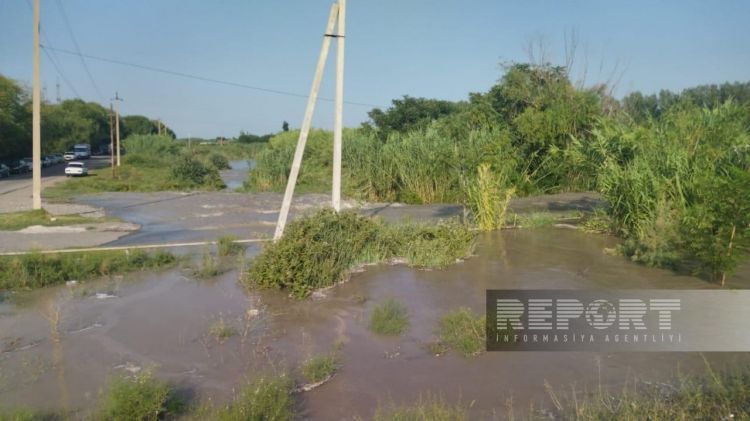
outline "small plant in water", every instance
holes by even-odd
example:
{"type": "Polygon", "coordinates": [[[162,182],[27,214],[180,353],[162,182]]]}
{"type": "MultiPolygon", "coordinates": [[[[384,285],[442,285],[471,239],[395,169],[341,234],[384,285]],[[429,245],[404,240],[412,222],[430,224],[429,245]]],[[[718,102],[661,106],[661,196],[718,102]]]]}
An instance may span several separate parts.
{"type": "Polygon", "coordinates": [[[390,299],[375,307],[372,314],[370,322],[370,329],[375,333],[387,335],[398,335],[406,331],[409,325],[408,313],[406,307],[395,299],[390,299]]]}
{"type": "Polygon", "coordinates": [[[460,404],[452,405],[447,404],[443,399],[433,396],[429,396],[426,398],[421,398],[416,404],[409,406],[399,406],[393,403],[384,408],[378,408],[373,418],[374,421],[461,421],[468,420],[468,408],[460,404]]]}
{"type": "Polygon", "coordinates": [[[293,380],[285,373],[272,377],[263,377],[249,383],[242,387],[232,401],[226,406],[216,407],[210,405],[204,405],[197,411],[195,419],[203,420],[230,421],[244,420],[253,421],[290,421],[295,418],[295,404],[293,396],[294,387],[293,380]]]}
{"type": "Polygon", "coordinates": [[[238,239],[233,236],[223,236],[219,237],[217,243],[218,255],[224,257],[228,256],[237,255],[241,253],[245,249],[241,244],[234,242],[238,239]]]}
{"type": "Polygon", "coordinates": [[[471,356],[480,354],[484,350],[485,344],[485,324],[484,317],[476,317],[471,310],[467,308],[461,308],[445,315],[440,321],[439,329],[440,337],[440,341],[446,346],[460,353],[465,356],[471,356]]]}
{"type": "Polygon", "coordinates": [[[206,279],[214,277],[219,275],[223,272],[217,259],[213,257],[207,249],[203,254],[201,261],[198,267],[194,270],[194,274],[199,278],[206,279]]]}
{"type": "Polygon", "coordinates": [[[225,342],[230,338],[234,336],[238,333],[237,329],[231,325],[226,323],[224,318],[221,314],[218,320],[213,323],[209,329],[209,332],[219,344],[223,344],[225,342]]]}
{"type": "Polygon", "coordinates": [[[339,357],[338,352],[336,350],[321,354],[316,355],[303,362],[302,367],[302,372],[307,382],[313,384],[322,382],[333,376],[339,365],[339,357]]]}
{"type": "Polygon", "coordinates": [[[145,371],[132,377],[116,377],[112,382],[101,409],[98,419],[115,421],[148,420],[155,420],[164,418],[168,414],[178,412],[181,405],[173,396],[172,390],[168,384],[155,378],[150,371],[145,371]]]}

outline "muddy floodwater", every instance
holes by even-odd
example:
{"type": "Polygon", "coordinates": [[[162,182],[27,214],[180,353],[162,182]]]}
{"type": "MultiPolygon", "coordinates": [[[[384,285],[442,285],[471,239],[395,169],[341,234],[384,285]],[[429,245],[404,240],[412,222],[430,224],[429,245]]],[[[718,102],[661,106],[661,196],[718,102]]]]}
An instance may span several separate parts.
{"type": "Polygon", "coordinates": [[[222,179],[226,185],[226,189],[231,191],[240,188],[243,184],[247,177],[249,170],[255,168],[255,161],[251,160],[234,160],[229,162],[231,168],[220,172],[222,179]]]}
{"type": "MultiPolygon", "coordinates": [[[[602,251],[617,244],[615,239],[568,229],[543,228],[532,230],[507,230],[480,237],[474,257],[441,271],[422,271],[400,266],[377,266],[353,275],[349,281],[308,300],[295,300],[278,291],[246,291],[237,283],[239,272],[231,271],[209,281],[193,279],[187,269],[175,269],[155,274],[136,274],[84,284],[47,289],[0,303],[0,406],[72,410],[82,417],[95,406],[111,375],[149,369],[174,383],[184,393],[199,399],[227,400],[244,380],[286,368],[301,382],[299,363],[313,354],[330,350],[338,342],[343,343],[341,368],[329,382],[298,397],[302,418],[318,420],[369,418],[380,404],[413,402],[430,394],[471,405],[472,418],[505,419],[510,401],[516,415],[534,407],[552,407],[545,384],[564,395],[573,385],[580,390],[594,390],[600,385],[616,392],[628,380],[664,381],[679,372],[703,372],[704,362],[698,353],[493,352],[468,359],[451,352],[437,357],[429,353],[425,345],[434,341],[439,318],[449,311],[464,306],[483,313],[486,288],[616,288],[705,289],[714,287],[703,280],[634,264],[621,257],[608,255],[602,251]],[[408,306],[411,328],[400,337],[382,337],[369,332],[367,325],[373,306],[393,296],[408,306]],[[234,328],[237,334],[220,343],[208,332],[219,319],[234,328]]],[[[747,353],[705,354],[715,364],[750,362],[747,353]]],[[[731,281],[736,288],[750,287],[750,273],[745,266],[731,281]]],[[[258,252],[254,246],[247,250],[247,257],[258,252]]]]}

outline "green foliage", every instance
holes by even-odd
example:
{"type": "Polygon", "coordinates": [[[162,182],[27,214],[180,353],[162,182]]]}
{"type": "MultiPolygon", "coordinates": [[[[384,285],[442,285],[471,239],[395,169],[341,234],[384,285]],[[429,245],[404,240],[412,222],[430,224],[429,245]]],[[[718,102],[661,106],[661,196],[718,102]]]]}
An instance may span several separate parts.
{"type": "Polygon", "coordinates": [[[395,132],[403,133],[416,129],[423,129],[431,122],[440,118],[457,112],[460,108],[460,104],[455,103],[448,101],[404,96],[403,99],[393,99],[391,107],[384,111],[378,108],[371,110],[368,114],[376,131],[380,134],[382,138],[386,138],[390,133],[395,132]]]}
{"type": "Polygon", "coordinates": [[[468,255],[473,248],[474,236],[465,226],[454,223],[445,223],[434,226],[422,225],[391,226],[359,215],[352,211],[335,212],[329,209],[324,209],[314,214],[293,221],[286,227],[285,234],[279,241],[266,245],[260,255],[255,258],[243,282],[248,286],[287,289],[296,297],[306,297],[314,290],[332,285],[343,280],[355,265],[368,263],[376,263],[402,257],[411,265],[429,267],[442,267],[468,255]]]}
{"type": "Polygon", "coordinates": [[[222,236],[217,240],[218,255],[223,257],[235,255],[242,253],[244,251],[244,247],[240,243],[236,243],[237,238],[233,236],[222,236]]]}
{"type": "Polygon", "coordinates": [[[274,377],[263,378],[253,381],[242,387],[231,403],[223,407],[218,408],[207,406],[200,410],[197,419],[220,421],[290,421],[296,417],[293,395],[293,382],[287,374],[282,374],[274,377]]]}
{"type": "Polygon", "coordinates": [[[482,353],[485,348],[485,318],[482,316],[475,316],[473,312],[467,308],[460,308],[460,309],[450,312],[441,318],[439,326],[439,334],[441,343],[466,357],[476,355],[482,353]]]}
{"type": "Polygon", "coordinates": [[[228,159],[224,156],[217,153],[213,153],[208,156],[208,160],[211,165],[219,170],[231,169],[228,159]]]}
{"type": "Polygon", "coordinates": [[[208,279],[217,276],[221,274],[225,271],[221,266],[220,262],[207,250],[205,250],[201,257],[201,261],[197,265],[193,272],[196,277],[203,279],[208,279]]]}
{"type": "MultiPolygon", "coordinates": [[[[237,142],[246,144],[255,143],[264,143],[268,142],[273,135],[268,134],[260,136],[241,131],[239,136],[237,138],[237,142]]],[[[287,129],[282,131],[288,131],[288,125],[287,129]]]]}
{"type": "Polygon", "coordinates": [[[151,372],[147,371],[138,374],[131,378],[127,377],[115,377],[110,386],[99,414],[98,419],[110,421],[155,421],[174,411],[174,406],[170,401],[171,389],[169,385],[156,379],[151,372]]]}
{"type": "Polygon", "coordinates": [[[230,338],[236,335],[238,332],[236,328],[230,324],[226,322],[223,316],[221,316],[209,327],[209,333],[219,344],[223,344],[225,342],[230,338]]]}
{"type": "Polygon", "coordinates": [[[207,186],[213,189],[221,189],[224,185],[216,168],[206,164],[194,157],[186,154],[178,157],[171,168],[171,175],[176,182],[183,188],[190,188],[207,186]]]}
{"type": "Polygon", "coordinates": [[[742,368],[717,372],[708,367],[705,377],[683,375],[678,377],[674,385],[668,385],[637,380],[629,383],[612,393],[601,387],[594,393],[577,394],[578,396],[558,396],[551,390],[552,400],[558,403],[554,415],[556,419],[572,419],[585,421],[606,420],[620,421],[633,420],[651,420],[655,421],[731,419],[742,420],[750,419],[750,402],[747,398],[750,394],[750,375],[742,368]]]}
{"type": "Polygon", "coordinates": [[[490,231],[500,228],[505,225],[507,207],[514,192],[514,188],[505,186],[505,180],[492,173],[489,164],[481,164],[477,170],[477,177],[468,187],[467,195],[469,207],[472,211],[474,220],[479,229],[486,231],[490,231]]]}
{"type": "Polygon", "coordinates": [[[152,134],[147,135],[132,135],[124,139],[122,142],[123,147],[127,150],[128,155],[140,155],[155,158],[164,158],[178,153],[180,146],[172,137],[152,134]]]}
{"type": "Polygon", "coordinates": [[[302,367],[302,373],[308,383],[315,384],[331,378],[338,368],[340,356],[336,350],[321,354],[316,355],[303,362],[302,367]]]}
{"type": "Polygon", "coordinates": [[[426,398],[421,398],[416,404],[409,406],[400,406],[392,404],[384,408],[378,408],[373,418],[374,421],[463,421],[469,419],[468,408],[459,404],[452,406],[445,403],[443,399],[431,395],[426,398]]]}
{"type": "Polygon", "coordinates": [[[404,305],[394,299],[390,299],[377,306],[373,310],[370,321],[369,327],[373,332],[384,335],[400,335],[408,329],[409,323],[408,311],[404,305]]]}
{"type": "Polygon", "coordinates": [[[78,253],[44,254],[35,253],[18,256],[0,256],[0,290],[10,290],[33,289],[65,282],[69,280],[83,281],[100,276],[123,273],[136,270],[153,269],[173,265],[177,259],[173,254],[165,251],[149,254],[140,250],[127,250],[125,251],[109,251],[78,253]]]}

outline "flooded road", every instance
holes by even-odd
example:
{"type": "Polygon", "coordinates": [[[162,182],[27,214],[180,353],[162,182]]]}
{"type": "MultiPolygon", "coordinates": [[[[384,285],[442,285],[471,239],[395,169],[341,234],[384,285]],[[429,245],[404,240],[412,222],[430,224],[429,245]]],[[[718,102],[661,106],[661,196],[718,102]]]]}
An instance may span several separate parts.
{"type": "MultiPolygon", "coordinates": [[[[446,312],[466,306],[482,314],[487,288],[618,288],[705,289],[714,287],[700,279],[633,264],[622,257],[606,255],[602,250],[617,243],[613,238],[566,229],[547,228],[532,230],[507,230],[480,237],[475,257],[441,271],[422,271],[400,266],[377,266],[353,275],[349,282],[325,291],[325,296],[302,301],[292,299],[277,291],[245,291],[237,282],[239,272],[231,271],[209,281],[197,281],[185,267],[157,274],[138,274],[74,286],[52,288],[0,303],[0,406],[75,410],[82,417],[93,408],[112,374],[152,369],[158,376],[172,381],[186,394],[197,398],[228,399],[243,380],[286,368],[301,382],[299,363],[314,354],[327,351],[342,342],[342,369],[327,383],[298,397],[303,418],[333,420],[371,417],[378,406],[390,403],[412,403],[429,394],[442,396],[446,401],[471,404],[472,418],[505,419],[510,400],[516,416],[530,407],[552,407],[545,382],[563,394],[575,387],[592,391],[600,385],[616,392],[627,379],[668,380],[677,370],[703,372],[703,359],[697,353],[492,352],[468,359],[451,352],[437,357],[427,351],[427,344],[435,341],[438,321],[446,312]],[[366,327],[373,307],[388,298],[396,298],[407,305],[411,328],[397,338],[375,335],[366,327]],[[209,333],[218,320],[232,327],[237,333],[222,343],[209,333]]],[[[748,354],[709,353],[706,358],[718,364],[727,361],[750,362],[748,354]]],[[[746,266],[730,281],[734,288],[750,288],[750,272],[746,266]]],[[[253,246],[246,253],[250,257],[259,250],[253,246]]]]}
{"type": "Polygon", "coordinates": [[[220,171],[220,175],[226,186],[226,190],[233,191],[243,186],[244,182],[247,178],[249,170],[255,168],[255,160],[234,160],[229,162],[231,169],[220,171]]]}

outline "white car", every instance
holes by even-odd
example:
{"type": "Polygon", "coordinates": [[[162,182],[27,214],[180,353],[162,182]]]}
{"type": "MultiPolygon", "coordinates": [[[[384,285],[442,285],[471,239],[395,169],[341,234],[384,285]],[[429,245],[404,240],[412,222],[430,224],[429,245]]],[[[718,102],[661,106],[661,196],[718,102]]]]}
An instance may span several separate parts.
{"type": "Polygon", "coordinates": [[[85,163],[77,161],[73,161],[68,163],[67,167],[65,169],[65,176],[84,176],[88,175],[88,169],[85,163]]]}
{"type": "Polygon", "coordinates": [[[63,156],[64,160],[69,161],[76,159],[76,155],[75,152],[71,151],[67,151],[69,152],[65,152],[63,156]]]}

